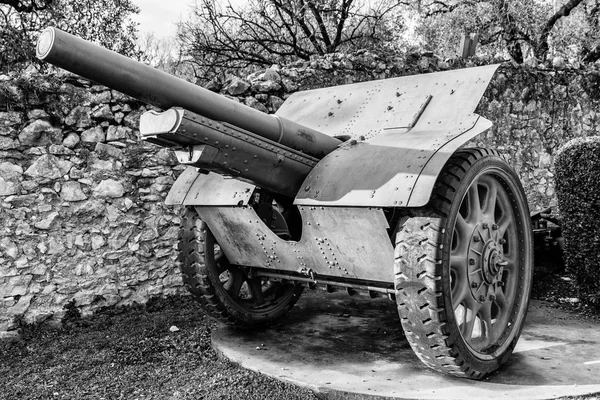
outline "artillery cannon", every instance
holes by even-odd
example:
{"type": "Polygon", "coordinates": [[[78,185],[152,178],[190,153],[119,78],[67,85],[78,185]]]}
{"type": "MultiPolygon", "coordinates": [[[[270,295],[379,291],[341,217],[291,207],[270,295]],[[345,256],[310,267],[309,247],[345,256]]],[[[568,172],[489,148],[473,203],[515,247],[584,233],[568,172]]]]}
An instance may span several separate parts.
{"type": "Polygon", "coordinates": [[[183,205],[178,259],[185,284],[210,317],[240,328],[252,328],[273,322],[292,308],[306,286],[395,299],[405,336],[417,355],[430,369],[478,380],[497,370],[510,357],[523,327],[532,283],[532,237],[527,202],[517,175],[495,150],[460,147],[493,124],[473,112],[498,66],[490,66],[374,81],[294,93],[272,117],[51,27],[42,32],[36,48],[39,58],[166,110],[142,115],[139,128],[143,139],[173,149],[181,163],[188,165],[168,194],[166,204],[183,205]]]}

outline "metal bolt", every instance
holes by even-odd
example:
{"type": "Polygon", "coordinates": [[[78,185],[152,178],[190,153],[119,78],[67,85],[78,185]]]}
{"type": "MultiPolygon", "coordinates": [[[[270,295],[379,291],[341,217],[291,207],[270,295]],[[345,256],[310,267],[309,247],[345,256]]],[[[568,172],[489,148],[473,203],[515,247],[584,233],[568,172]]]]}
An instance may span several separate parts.
{"type": "Polygon", "coordinates": [[[479,286],[477,282],[472,282],[471,285],[472,288],[477,288],[479,286]]]}
{"type": "Polygon", "coordinates": [[[499,243],[503,245],[504,243],[505,245],[507,241],[505,240],[507,239],[501,238],[499,239],[499,243]]]}
{"type": "Polygon", "coordinates": [[[493,224],[492,227],[493,230],[498,230],[499,228],[497,224],[493,224]]]}
{"type": "Polygon", "coordinates": [[[483,295],[480,295],[479,300],[480,302],[484,302],[486,299],[487,298],[483,295]]]}
{"type": "Polygon", "coordinates": [[[497,283],[498,287],[502,287],[504,286],[504,282],[502,281],[498,281],[497,283]]]}
{"type": "Polygon", "coordinates": [[[484,229],[488,229],[488,225],[489,227],[488,223],[484,222],[483,224],[482,222],[482,228],[484,229]]]}
{"type": "Polygon", "coordinates": [[[490,295],[489,299],[491,300],[489,301],[494,301],[496,300],[496,296],[494,295],[490,295]]]}
{"type": "Polygon", "coordinates": [[[469,259],[469,263],[470,265],[474,265],[476,264],[476,260],[472,258],[469,259]]]}
{"type": "Polygon", "coordinates": [[[473,240],[475,241],[473,242],[480,242],[481,238],[478,236],[474,236],[473,240]]]}
{"type": "Polygon", "coordinates": [[[508,265],[508,261],[502,259],[498,259],[496,262],[496,265],[499,267],[504,267],[508,265]]]}

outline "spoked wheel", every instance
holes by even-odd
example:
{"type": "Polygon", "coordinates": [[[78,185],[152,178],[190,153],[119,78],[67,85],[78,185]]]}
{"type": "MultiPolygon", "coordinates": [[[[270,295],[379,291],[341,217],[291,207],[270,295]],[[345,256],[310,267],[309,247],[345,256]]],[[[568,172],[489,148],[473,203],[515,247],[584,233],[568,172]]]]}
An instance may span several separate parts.
{"type": "Polygon", "coordinates": [[[424,363],[433,369],[461,377],[480,379],[497,370],[511,355],[523,327],[529,300],[532,277],[533,258],[532,251],[533,245],[527,201],[517,175],[495,151],[483,149],[465,149],[457,152],[449,161],[438,179],[430,204],[400,221],[396,238],[395,271],[396,295],[401,322],[408,340],[415,352],[424,363]]]}
{"type": "Polygon", "coordinates": [[[267,324],[280,317],[291,309],[303,291],[303,287],[290,282],[272,281],[264,277],[252,277],[249,268],[231,264],[221,249],[207,225],[201,221],[193,207],[187,207],[182,217],[179,246],[179,263],[185,285],[208,315],[226,324],[242,328],[252,328],[267,324]]]}

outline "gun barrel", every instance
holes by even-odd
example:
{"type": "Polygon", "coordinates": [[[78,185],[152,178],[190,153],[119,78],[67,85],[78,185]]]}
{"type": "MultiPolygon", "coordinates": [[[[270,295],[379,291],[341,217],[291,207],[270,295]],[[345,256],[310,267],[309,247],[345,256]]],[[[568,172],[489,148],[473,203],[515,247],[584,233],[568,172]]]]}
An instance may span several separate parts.
{"type": "Polygon", "coordinates": [[[163,109],[174,107],[180,107],[212,119],[229,123],[291,148],[305,153],[320,159],[335,149],[342,141],[284,118],[266,114],[169,74],[136,61],[53,27],[49,27],[42,31],[37,43],[36,55],[40,59],[145,102],[163,109]]]}
{"type": "Polygon", "coordinates": [[[172,108],[162,113],[148,111],[140,117],[140,132],[144,140],[166,147],[173,147],[180,163],[193,166],[205,171],[209,171],[247,181],[276,193],[295,198],[304,180],[319,161],[318,159],[294,150],[229,124],[215,121],[183,109],[172,108]]]}

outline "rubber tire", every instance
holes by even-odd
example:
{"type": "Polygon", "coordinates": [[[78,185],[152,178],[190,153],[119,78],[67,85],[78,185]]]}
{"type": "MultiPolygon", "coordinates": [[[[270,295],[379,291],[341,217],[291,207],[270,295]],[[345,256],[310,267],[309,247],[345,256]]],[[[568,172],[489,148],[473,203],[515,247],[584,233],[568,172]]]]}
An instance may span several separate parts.
{"type": "Polygon", "coordinates": [[[217,263],[214,258],[214,245],[216,241],[207,224],[202,221],[193,207],[185,207],[181,217],[181,226],[179,238],[179,255],[178,260],[184,284],[206,314],[219,322],[241,329],[250,329],[264,326],[273,322],[288,312],[299,298],[303,290],[303,286],[289,282],[275,282],[276,288],[273,297],[267,306],[254,309],[234,300],[224,287],[217,269],[217,263]]]}
{"type": "Polygon", "coordinates": [[[497,152],[489,149],[460,149],[451,157],[438,178],[429,204],[401,219],[396,230],[395,263],[395,285],[398,310],[406,337],[415,353],[425,365],[437,371],[456,376],[473,379],[482,379],[494,372],[507,361],[513,351],[523,327],[530,296],[533,265],[533,242],[527,200],[517,175],[497,152]],[[520,275],[522,286],[513,308],[514,324],[507,337],[500,345],[505,349],[498,354],[492,353],[491,359],[484,359],[470,348],[463,338],[453,310],[451,294],[450,255],[454,226],[461,203],[470,185],[482,173],[497,172],[509,194],[518,220],[516,231],[523,242],[517,249],[522,262],[520,275]]]}

